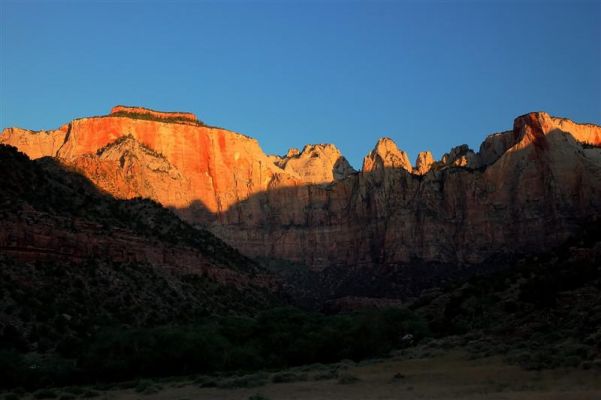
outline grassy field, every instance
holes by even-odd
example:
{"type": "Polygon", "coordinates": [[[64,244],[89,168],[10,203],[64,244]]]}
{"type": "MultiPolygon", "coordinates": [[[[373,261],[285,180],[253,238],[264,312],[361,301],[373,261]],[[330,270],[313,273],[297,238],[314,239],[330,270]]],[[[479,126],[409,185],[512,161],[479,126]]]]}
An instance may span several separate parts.
{"type": "MultiPolygon", "coordinates": [[[[360,363],[346,362],[330,365],[314,365],[277,372],[255,374],[244,377],[224,377],[220,378],[196,377],[157,381],[141,381],[131,388],[103,391],[98,388],[73,388],[57,389],[45,394],[67,399],[93,397],[99,399],[132,400],[137,399],[194,400],[198,399],[227,400],[276,400],[309,399],[313,400],[352,399],[486,399],[595,400],[601,398],[601,370],[563,369],[529,371],[514,365],[508,365],[499,357],[472,359],[467,353],[460,351],[451,351],[423,357],[404,354],[385,359],[364,361],[360,363]],[[216,387],[201,387],[207,385],[216,387]]],[[[36,394],[23,396],[23,399],[46,398],[41,391],[36,394]]]]}

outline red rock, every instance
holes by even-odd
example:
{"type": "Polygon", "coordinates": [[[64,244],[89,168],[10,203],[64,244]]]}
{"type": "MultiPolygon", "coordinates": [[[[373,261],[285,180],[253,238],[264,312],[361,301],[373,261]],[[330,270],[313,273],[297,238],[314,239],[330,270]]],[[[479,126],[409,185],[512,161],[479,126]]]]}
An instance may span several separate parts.
{"type": "Polygon", "coordinates": [[[378,141],[374,149],[364,158],[362,170],[365,173],[374,171],[379,169],[394,168],[401,168],[407,171],[412,171],[412,167],[406,152],[399,150],[395,143],[389,138],[381,138],[378,141]]]}
{"type": "Polygon", "coordinates": [[[274,163],[290,175],[297,178],[304,183],[328,183],[345,178],[355,173],[354,169],[350,165],[335,146],[331,144],[319,144],[315,145],[306,145],[300,153],[297,149],[290,149],[286,156],[274,159],[274,163]]]}
{"type": "Polygon", "coordinates": [[[416,164],[413,173],[419,175],[423,175],[428,172],[429,172],[432,166],[435,162],[432,153],[428,151],[424,152],[420,152],[416,160],[416,164]]]}
{"type": "Polygon", "coordinates": [[[275,279],[262,275],[251,275],[237,272],[229,268],[217,265],[209,260],[199,251],[190,247],[174,245],[143,237],[136,233],[121,229],[112,229],[108,235],[102,226],[80,219],[64,219],[31,210],[27,212],[27,221],[20,218],[11,218],[4,220],[0,234],[0,251],[24,262],[49,261],[69,261],[78,263],[94,257],[107,258],[115,262],[142,262],[183,273],[198,275],[205,275],[222,284],[240,287],[251,285],[274,288],[278,283],[275,279]]]}
{"type": "Polygon", "coordinates": [[[37,132],[8,128],[0,136],[0,142],[14,145],[34,158],[49,155],[80,170],[101,188],[121,198],[140,196],[150,197],[175,210],[190,222],[208,225],[213,232],[248,255],[278,258],[300,262],[318,268],[330,265],[366,266],[406,263],[416,259],[427,262],[454,263],[479,263],[494,255],[545,249],[564,240],[586,219],[601,212],[601,127],[552,117],[544,113],[531,113],[516,119],[513,130],[487,137],[476,154],[464,145],[456,148],[435,165],[425,153],[414,170],[405,153],[390,139],[381,139],[364,161],[361,173],[355,174],[337,149],[330,145],[306,146],[302,152],[291,151],[284,157],[266,156],[254,139],[229,131],[193,123],[167,122],[121,116],[86,118],[75,120],[56,131],[37,132]]]}

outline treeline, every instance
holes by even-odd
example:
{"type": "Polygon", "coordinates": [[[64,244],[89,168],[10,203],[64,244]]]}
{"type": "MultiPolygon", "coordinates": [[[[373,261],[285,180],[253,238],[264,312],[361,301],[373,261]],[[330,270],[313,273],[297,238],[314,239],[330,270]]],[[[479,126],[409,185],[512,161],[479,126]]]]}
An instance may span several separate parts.
{"type": "Polygon", "coordinates": [[[344,359],[358,360],[381,355],[401,346],[403,336],[410,334],[417,340],[429,334],[426,323],[410,311],[397,309],[328,316],[317,313],[311,313],[292,308],[279,308],[263,312],[255,317],[212,317],[195,324],[140,328],[115,327],[102,329],[89,339],[71,346],[61,346],[56,354],[43,356],[25,355],[9,349],[0,352],[0,382],[3,387],[23,387],[28,388],[117,381],[146,377],[212,373],[284,368],[303,364],[335,362],[344,359]]]}
{"type": "Polygon", "coordinates": [[[185,117],[179,116],[161,116],[151,113],[147,113],[131,111],[126,111],[125,110],[121,111],[115,112],[105,117],[126,117],[136,119],[148,120],[153,121],[167,123],[182,123],[191,124],[199,126],[206,126],[202,121],[198,120],[195,121],[185,117]]]}

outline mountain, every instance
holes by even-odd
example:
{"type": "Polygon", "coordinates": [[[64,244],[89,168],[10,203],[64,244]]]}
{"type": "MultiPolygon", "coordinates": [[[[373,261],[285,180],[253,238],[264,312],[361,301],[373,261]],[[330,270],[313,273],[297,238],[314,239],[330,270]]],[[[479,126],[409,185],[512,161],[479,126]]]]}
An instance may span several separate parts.
{"type": "Polygon", "coordinates": [[[253,261],[205,230],[194,228],[157,203],[146,199],[118,200],[99,190],[86,178],[52,158],[43,158],[33,161],[13,147],[0,145],[0,291],[0,349],[9,348],[44,353],[65,346],[76,352],[76,341],[91,335],[100,327],[115,326],[141,327],[172,323],[183,323],[212,314],[251,314],[279,303],[276,297],[278,282],[253,261]]]}
{"type": "Polygon", "coordinates": [[[512,130],[487,136],[476,153],[465,145],[456,147],[436,162],[429,152],[419,153],[415,167],[391,139],[382,138],[365,158],[361,172],[356,172],[333,145],[306,145],[302,151],[291,149],[285,156],[267,156],[254,139],[224,129],[208,126],[189,113],[164,113],[137,107],[116,106],[108,116],[77,119],[55,130],[38,132],[15,128],[6,128],[0,136],[0,143],[13,145],[32,158],[50,156],[87,177],[97,186],[118,198],[148,197],[173,210],[188,222],[204,227],[246,255],[301,264],[316,270],[328,268],[395,268],[401,265],[429,264],[444,265],[479,265],[496,258],[543,251],[563,242],[591,217],[601,212],[601,127],[553,117],[543,112],[530,113],[515,119],[512,130]]]}
{"type": "Polygon", "coordinates": [[[562,367],[601,368],[601,219],[597,216],[572,238],[553,250],[534,256],[526,256],[512,263],[508,262],[504,269],[495,273],[472,277],[443,288],[431,289],[409,306],[427,321],[431,331],[445,338],[433,348],[448,348],[462,344],[477,356],[502,354],[507,361],[519,364],[526,368],[536,370],[562,367]]]}
{"type": "Polygon", "coordinates": [[[0,387],[36,387],[110,381],[179,374],[248,371],[385,355],[391,349],[407,346],[406,334],[435,348],[461,347],[481,355],[504,354],[509,360],[533,369],[566,366],[597,367],[600,353],[599,342],[601,171],[601,128],[533,112],[516,119],[512,130],[487,136],[477,153],[463,144],[436,161],[429,152],[419,153],[415,166],[390,138],[381,138],[364,160],[361,171],[355,171],[333,144],[314,144],[277,156],[264,154],[254,139],[200,122],[194,114],[160,112],[137,107],[116,106],[109,116],[78,119],[56,130],[35,132],[16,128],[4,129],[0,140],[0,387]],[[311,312],[278,306],[291,303],[312,308],[311,312]],[[367,312],[339,313],[365,308],[367,312]]]}

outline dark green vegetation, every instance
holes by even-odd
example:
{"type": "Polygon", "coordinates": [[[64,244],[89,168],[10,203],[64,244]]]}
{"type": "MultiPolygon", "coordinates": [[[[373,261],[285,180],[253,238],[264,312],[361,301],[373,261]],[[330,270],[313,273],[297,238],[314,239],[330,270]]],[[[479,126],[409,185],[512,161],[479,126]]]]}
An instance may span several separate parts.
{"type": "MultiPolygon", "coordinates": [[[[184,117],[172,116],[168,116],[162,117],[155,114],[130,111],[121,110],[123,111],[114,112],[108,115],[97,117],[95,118],[112,117],[125,117],[135,119],[146,120],[165,123],[177,123],[196,126],[218,129],[225,129],[218,126],[209,125],[202,121],[197,119],[198,120],[193,121],[184,117]]],[[[249,136],[243,134],[237,133],[245,137],[250,138],[249,136]]],[[[154,110],[148,110],[152,112],[154,110]]],[[[164,114],[166,112],[161,112],[164,114]]]]}
{"type": "Polygon", "coordinates": [[[464,283],[423,296],[412,305],[414,312],[428,320],[430,329],[439,337],[462,335],[456,343],[467,346],[469,350],[478,355],[505,354],[508,361],[533,369],[564,367],[601,368],[601,220],[591,220],[582,233],[555,250],[543,255],[526,258],[500,272],[474,277],[464,283]]]}
{"type": "Polygon", "coordinates": [[[33,224],[55,223],[77,233],[76,219],[98,224],[94,227],[96,233],[111,236],[122,228],[142,237],[172,244],[185,245],[200,251],[211,261],[232,269],[248,272],[257,272],[261,271],[257,263],[244,256],[206,230],[194,228],[177,217],[170,211],[152,200],[139,198],[126,201],[116,199],[100,191],[86,178],[75,171],[69,170],[50,157],[32,161],[25,155],[10,146],[0,145],[0,220],[7,221],[14,219],[26,220],[33,224]]]}
{"type": "Polygon", "coordinates": [[[141,113],[126,111],[118,111],[109,115],[112,117],[126,117],[130,118],[154,121],[168,123],[182,123],[196,125],[200,126],[204,126],[203,122],[198,120],[196,121],[192,121],[184,117],[172,116],[168,116],[162,117],[148,113],[141,113]]]}
{"type": "Polygon", "coordinates": [[[142,199],[119,201],[99,191],[82,176],[47,158],[33,162],[13,148],[0,147],[0,217],[3,223],[0,241],[3,251],[0,262],[0,385],[6,386],[38,387],[166,375],[277,368],[316,362],[329,362],[347,358],[359,359],[386,353],[400,344],[400,336],[408,332],[422,338],[427,332],[425,325],[410,312],[397,310],[373,314],[341,315],[332,317],[286,308],[268,309],[279,303],[266,290],[252,285],[240,286],[222,284],[203,274],[166,268],[144,261],[119,261],[109,254],[97,253],[94,257],[86,256],[87,247],[77,248],[97,239],[109,239],[118,244],[123,237],[144,251],[165,243],[199,250],[215,268],[234,271],[251,279],[261,273],[261,267],[204,230],[194,229],[154,202],[142,199]]]}
{"type": "MultiPolygon", "coordinates": [[[[144,377],[204,373],[255,371],[262,369],[279,369],[318,362],[329,363],[345,359],[358,360],[386,354],[389,350],[409,345],[401,339],[407,333],[414,335],[414,343],[426,343],[426,348],[445,349],[456,346],[465,347],[477,356],[505,354],[507,360],[534,369],[570,366],[585,368],[600,368],[601,306],[601,270],[599,260],[600,224],[594,223],[583,235],[548,255],[527,259],[502,272],[473,278],[468,282],[424,295],[408,308],[332,315],[328,316],[289,308],[266,310],[254,316],[198,316],[194,322],[133,328],[122,325],[102,328],[77,344],[58,348],[57,357],[49,358],[20,353],[14,349],[2,353],[1,374],[14,385],[57,385],[78,382],[112,381],[144,377]],[[39,366],[35,371],[30,369],[32,362],[39,366]]],[[[213,385],[228,387],[250,387],[263,385],[265,377],[250,375],[243,378],[222,379],[213,385]]],[[[273,381],[303,380],[302,376],[283,372],[272,376],[273,381]]]]}
{"type": "MultiPolygon", "coordinates": [[[[343,359],[359,359],[384,354],[401,345],[401,336],[410,332],[418,339],[428,334],[427,327],[419,318],[407,311],[397,310],[329,316],[301,311],[293,308],[278,308],[259,313],[256,317],[240,316],[199,318],[196,323],[134,328],[122,326],[100,328],[90,337],[78,338],[57,348],[55,353],[43,355],[37,353],[23,354],[14,349],[0,352],[0,377],[4,386],[36,387],[42,385],[56,386],[78,383],[106,382],[143,377],[178,375],[281,368],[318,362],[333,362],[343,359]]],[[[274,382],[285,382],[299,379],[282,374],[273,376],[274,382]]],[[[231,381],[232,387],[250,384],[231,381]]]]}
{"type": "MultiPolygon", "coordinates": [[[[263,274],[263,269],[206,231],[193,228],[156,203],[142,199],[119,201],[102,193],[76,172],[66,170],[49,158],[33,162],[13,149],[0,146],[0,247],[0,379],[0,386],[35,388],[74,384],[111,382],[172,375],[203,374],[238,374],[218,381],[208,376],[202,384],[224,387],[255,387],[268,379],[256,370],[281,369],[312,363],[330,363],[345,359],[358,360],[387,354],[391,350],[416,343],[443,349],[457,345],[466,347],[475,355],[505,354],[507,359],[529,368],[550,368],[560,366],[601,368],[601,221],[591,221],[581,235],[550,253],[506,265],[503,271],[479,276],[421,294],[404,308],[328,315],[286,307],[263,287],[227,285],[193,269],[180,271],[140,260],[118,261],[109,254],[84,257],[68,244],[59,244],[56,254],[42,257],[39,251],[31,261],[27,242],[44,235],[50,239],[74,234],[82,244],[97,237],[120,239],[125,231],[132,245],[144,244],[151,248],[166,244],[198,250],[213,267],[251,279],[263,274]],[[25,238],[10,226],[29,230],[25,238]]],[[[272,382],[308,379],[302,371],[273,374],[272,382]]],[[[342,384],[354,383],[355,379],[325,371],[322,379],[339,379],[342,384]]],[[[141,393],[159,389],[143,379],[132,386],[141,393]]],[[[38,396],[52,395],[42,390],[38,396]]]]}
{"type": "Polygon", "coordinates": [[[206,231],[191,227],[168,210],[149,200],[141,199],[122,201],[102,193],[81,175],[64,169],[51,158],[33,162],[13,148],[0,145],[0,284],[0,381],[2,385],[19,382],[35,385],[46,385],[69,380],[78,356],[90,339],[105,328],[130,329],[145,329],[165,324],[188,324],[213,314],[250,314],[277,304],[274,295],[253,282],[262,271],[260,266],[206,231]],[[189,255],[180,268],[169,268],[163,265],[161,248],[174,248],[189,255]],[[234,283],[227,283],[218,276],[228,276],[234,283]]]}
{"type": "Polygon", "coordinates": [[[601,145],[598,145],[593,143],[583,142],[582,145],[584,149],[601,149],[601,145]]]}

